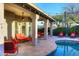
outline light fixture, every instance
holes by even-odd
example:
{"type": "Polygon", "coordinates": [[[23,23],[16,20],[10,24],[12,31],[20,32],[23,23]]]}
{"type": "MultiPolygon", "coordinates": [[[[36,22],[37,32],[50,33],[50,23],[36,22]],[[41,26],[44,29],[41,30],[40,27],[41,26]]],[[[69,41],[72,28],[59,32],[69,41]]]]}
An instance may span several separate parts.
{"type": "Polygon", "coordinates": [[[24,12],[22,12],[22,18],[21,18],[24,22],[24,12]]]}

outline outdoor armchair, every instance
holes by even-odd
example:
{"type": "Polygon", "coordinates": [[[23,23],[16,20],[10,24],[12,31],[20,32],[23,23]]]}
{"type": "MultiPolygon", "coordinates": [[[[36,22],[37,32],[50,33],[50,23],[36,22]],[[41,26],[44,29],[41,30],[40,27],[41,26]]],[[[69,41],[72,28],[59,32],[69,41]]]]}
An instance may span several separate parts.
{"type": "Polygon", "coordinates": [[[18,53],[18,48],[16,44],[12,41],[5,41],[4,44],[4,54],[7,55],[18,53]]]}

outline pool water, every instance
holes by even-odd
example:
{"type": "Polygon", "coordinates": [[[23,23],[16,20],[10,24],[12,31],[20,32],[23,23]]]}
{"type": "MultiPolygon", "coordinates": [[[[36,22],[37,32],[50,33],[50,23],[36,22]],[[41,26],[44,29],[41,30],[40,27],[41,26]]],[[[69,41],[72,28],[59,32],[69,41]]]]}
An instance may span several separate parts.
{"type": "Polygon", "coordinates": [[[53,52],[50,53],[46,56],[79,56],[79,43],[69,42],[66,41],[62,42],[58,42],[60,41],[56,42],[57,46],[57,49],[53,52]]]}
{"type": "Polygon", "coordinates": [[[3,56],[4,54],[4,47],[1,43],[0,45],[0,56],[3,56]]]}

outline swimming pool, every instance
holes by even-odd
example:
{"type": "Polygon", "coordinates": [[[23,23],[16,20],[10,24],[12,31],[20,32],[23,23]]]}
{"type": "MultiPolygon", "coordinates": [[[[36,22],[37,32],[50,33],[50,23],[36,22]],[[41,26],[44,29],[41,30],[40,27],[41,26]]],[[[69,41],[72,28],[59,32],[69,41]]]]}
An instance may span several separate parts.
{"type": "Polygon", "coordinates": [[[54,52],[49,53],[47,56],[79,56],[79,42],[74,41],[70,40],[58,40],[57,42],[56,40],[57,48],[54,52]]]}
{"type": "Polygon", "coordinates": [[[0,44],[0,56],[3,56],[4,54],[4,48],[3,44],[0,44]]]}

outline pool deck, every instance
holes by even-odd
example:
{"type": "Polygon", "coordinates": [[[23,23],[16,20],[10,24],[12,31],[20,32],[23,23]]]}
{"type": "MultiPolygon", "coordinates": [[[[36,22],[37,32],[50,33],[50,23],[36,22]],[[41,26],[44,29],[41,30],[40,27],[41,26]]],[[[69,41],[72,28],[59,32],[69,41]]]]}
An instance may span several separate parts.
{"type": "Polygon", "coordinates": [[[18,52],[17,56],[45,56],[51,52],[55,50],[56,50],[57,47],[54,40],[53,41],[51,37],[48,37],[48,40],[43,39],[39,39],[38,47],[37,45],[36,47],[31,45],[28,41],[28,43],[23,43],[18,46],[18,52]]]}
{"type": "Polygon", "coordinates": [[[75,38],[63,37],[53,36],[49,36],[47,40],[43,39],[37,39],[39,40],[38,45],[39,46],[33,46],[31,42],[29,42],[23,43],[18,45],[18,54],[15,55],[17,56],[45,56],[52,52],[56,50],[57,46],[55,42],[55,41],[60,40],[71,40],[79,42],[79,38],[75,38]]]}
{"type": "MultiPolygon", "coordinates": [[[[70,40],[79,42],[79,37],[73,38],[68,37],[64,37],[52,36],[51,38],[55,40],[55,41],[60,40],[70,40]]],[[[50,37],[50,36],[49,35],[49,37],[50,37]]]]}

